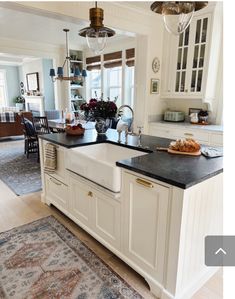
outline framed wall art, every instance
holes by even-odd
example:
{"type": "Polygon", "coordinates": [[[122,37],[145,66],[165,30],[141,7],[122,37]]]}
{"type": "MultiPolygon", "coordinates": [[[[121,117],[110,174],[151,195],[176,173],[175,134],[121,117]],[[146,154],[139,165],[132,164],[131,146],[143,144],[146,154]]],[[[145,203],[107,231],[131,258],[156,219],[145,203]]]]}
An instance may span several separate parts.
{"type": "Polygon", "coordinates": [[[152,94],[159,94],[159,86],[160,80],[158,79],[151,79],[150,92],[152,94]]]}
{"type": "Polygon", "coordinates": [[[28,91],[39,91],[39,76],[38,72],[33,72],[35,73],[30,73],[26,74],[27,87],[28,91]]]}

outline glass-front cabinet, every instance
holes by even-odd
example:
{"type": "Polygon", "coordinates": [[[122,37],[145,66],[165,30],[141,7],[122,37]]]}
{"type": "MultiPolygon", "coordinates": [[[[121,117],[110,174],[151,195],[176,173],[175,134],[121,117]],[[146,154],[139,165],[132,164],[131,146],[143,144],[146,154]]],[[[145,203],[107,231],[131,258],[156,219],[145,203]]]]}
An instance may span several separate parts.
{"type": "Polygon", "coordinates": [[[161,97],[169,98],[173,97],[175,98],[179,97],[196,98],[202,98],[204,89],[205,82],[207,75],[208,54],[210,49],[210,25],[211,15],[209,14],[198,16],[195,15],[191,23],[187,28],[180,36],[176,36],[166,33],[166,38],[164,42],[163,63],[161,97]]]}

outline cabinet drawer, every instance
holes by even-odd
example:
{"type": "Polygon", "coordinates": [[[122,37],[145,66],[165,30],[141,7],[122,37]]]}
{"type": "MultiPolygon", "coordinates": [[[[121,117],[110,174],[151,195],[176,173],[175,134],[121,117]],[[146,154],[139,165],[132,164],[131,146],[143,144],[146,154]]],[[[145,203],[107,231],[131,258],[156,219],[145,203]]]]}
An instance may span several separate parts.
{"type": "Polygon", "coordinates": [[[211,134],[210,143],[212,145],[224,146],[223,145],[223,135],[221,134],[211,134]]]}
{"type": "Polygon", "coordinates": [[[68,188],[66,185],[52,177],[46,174],[45,176],[46,186],[46,196],[50,202],[60,209],[60,208],[65,209],[69,208],[68,207],[68,188]]]}
{"type": "Polygon", "coordinates": [[[150,135],[164,138],[171,138],[171,129],[169,128],[159,127],[154,125],[150,125],[149,129],[149,133],[150,135]]]}

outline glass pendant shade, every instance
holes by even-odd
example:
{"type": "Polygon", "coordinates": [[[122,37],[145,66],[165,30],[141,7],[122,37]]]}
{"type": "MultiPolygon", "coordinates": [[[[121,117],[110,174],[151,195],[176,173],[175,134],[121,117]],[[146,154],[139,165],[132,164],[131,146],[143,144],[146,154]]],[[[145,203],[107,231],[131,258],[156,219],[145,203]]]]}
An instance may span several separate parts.
{"type": "Polygon", "coordinates": [[[106,45],[108,35],[107,37],[107,35],[106,31],[103,31],[102,28],[97,30],[90,28],[86,33],[86,38],[88,47],[96,54],[98,55],[98,54],[102,53],[106,45]]]}
{"type": "Polygon", "coordinates": [[[179,35],[186,30],[190,23],[194,14],[195,8],[194,2],[164,2],[162,5],[162,13],[164,21],[165,26],[168,32],[169,32],[175,35],[179,35]]]}

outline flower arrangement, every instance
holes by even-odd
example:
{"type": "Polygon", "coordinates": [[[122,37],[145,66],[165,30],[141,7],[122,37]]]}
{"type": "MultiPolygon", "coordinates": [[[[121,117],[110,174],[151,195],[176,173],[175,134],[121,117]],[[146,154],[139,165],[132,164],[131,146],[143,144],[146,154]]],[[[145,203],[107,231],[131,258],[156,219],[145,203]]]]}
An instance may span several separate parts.
{"type": "Polygon", "coordinates": [[[25,103],[25,98],[23,96],[19,96],[15,98],[15,103],[25,103]]]}
{"type": "Polygon", "coordinates": [[[115,117],[117,111],[117,107],[115,103],[115,102],[109,100],[107,101],[102,100],[98,100],[92,97],[88,103],[83,103],[80,107],[81,110],[85,112],[85,116],[89,118],[90,119],[104,118],[105,119],[115,117]]]}

